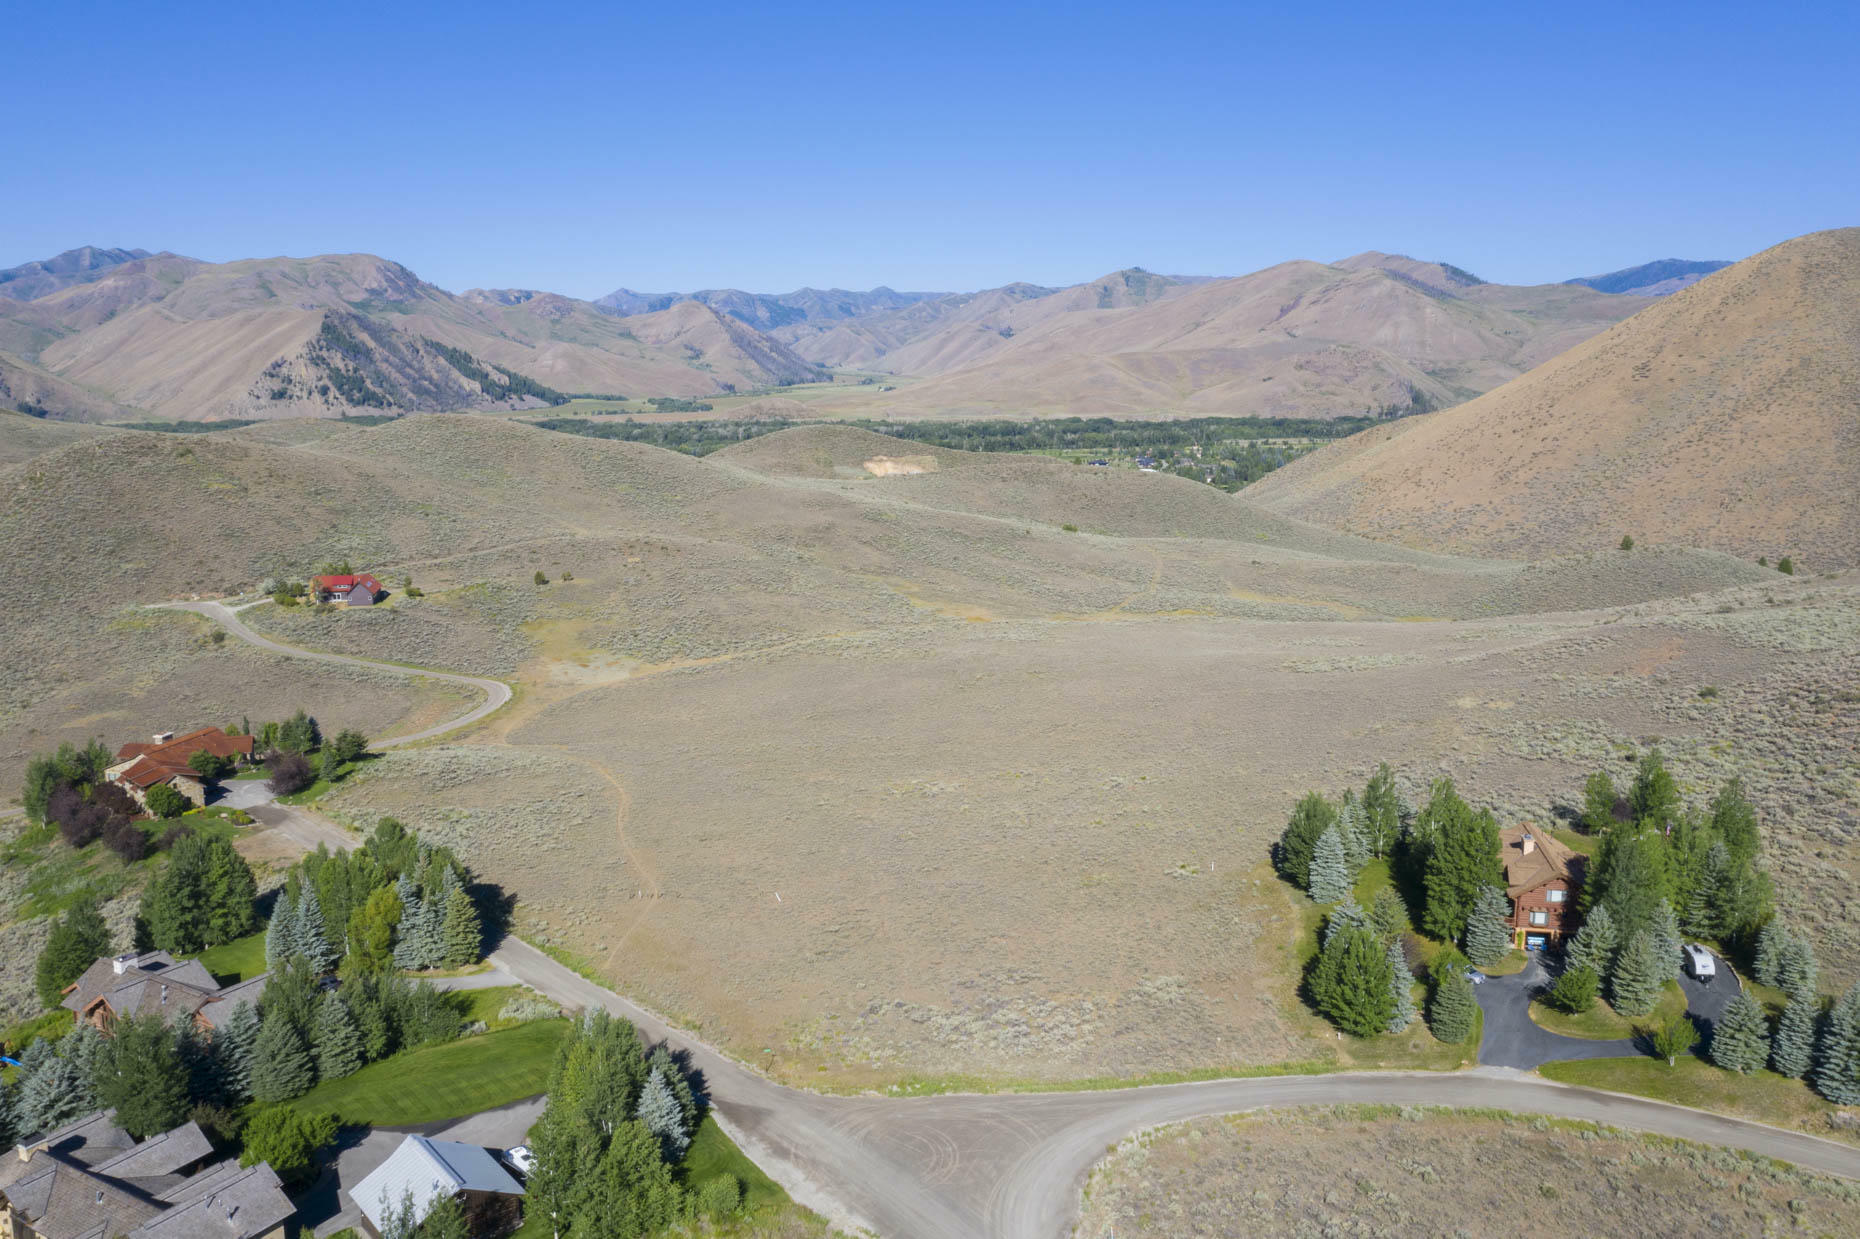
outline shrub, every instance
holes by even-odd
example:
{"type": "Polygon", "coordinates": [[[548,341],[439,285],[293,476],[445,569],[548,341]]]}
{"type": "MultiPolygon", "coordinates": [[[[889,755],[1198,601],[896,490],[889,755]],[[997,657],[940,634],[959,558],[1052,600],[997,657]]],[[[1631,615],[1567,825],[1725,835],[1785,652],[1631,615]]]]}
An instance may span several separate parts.
{"type": "Polygon", "coordinates": [[[193,827],[189,824],[184,822],[175,822],[166,828],[158,839],[156,845],[158,851],[167,851],[183,840],[191,837],[194,833],[193,827]]]}
{"type": "Polygon", "coordinates": [[[1776,566],[1778,571],[1786,574],[1793,575],[1795,570],[1792,557],[1785,555],[1779,559],[1776,566]]]}
{"type": "Polygon", "coordinates": [[[527,1022],[539,1019],[554,1018],[561,1015],[561,1008],[556,1002],[540,996],[525,994],[512,998],[500,1010],[498,1016],[499,1021],[527,1022]]]}
{"type": "Polygon", "coordinates": [[[1569,1014],[1581,1014],[1591,1009],[1599,993],[1600,983],[1597,974],[1587,966],[1578,965],[1565,969],[1552,985],[1546,997],[1550,1005],[1569,1014]]]}
{"type": "Polygon", "coordinates": [[[290,795],[304,790],[314,784],[315,776],[308,760],[300,753],[287,750],[282,750],[271,755],[267,762],[268,776],[267,785],[275,795],[290,795]]]}
{"type": "Polygon", "coordinates": [[[135,863],[145,858],[149,851],[148,839],[142,830],[123,818],[113,816],[104,827],[101,837],[104,844],[126,863],[135,863]]]}
{"type": "Polygon", "coordinates": [[[1619,545],[1619,549],[1623,551],[1631,551],[1635,547],[1635,542],[1631,535],[1624,534],[1619,545]]]}
{"type": "Polygon", "coordinates": [[[1079,527],[1075,524],[1069,523],[1061,525],[1062,531],[1075,533],[1079,531],[1079,527]]]}
{"type": "Polygon", "coordinates": [[[533,580],[534,584],[539,586],[548,584],[549,581],[544,572],[539,569],[534,574],[533,580]]]}
{"type": "Polygon", "coordinates": [[[173,818],[181,816],[189,806],[189,800],[167,783],[151,786],[145,796],[148,809],[151,815],[158,818],[173,818]]]}
{"type": "Polygon", "coordinates": [[[696,1211],[717,1221],[734,1213],[741,1205],[741,1187],[733,1176],[725,1174],[706,1180],[698,1189],[696,1197],[696,1211]]]}
{"type": "Polygon", "coordinates": [[[1689,1051],[1698,1039],[1697,1029],[1688,1015],[1682,1012],[1665,1025],[1653,1031],[1650,1039],[1655,1055],[1666,1060],[1669,1066],[1674,1065],[1678,1056],[1689,1051]]]}

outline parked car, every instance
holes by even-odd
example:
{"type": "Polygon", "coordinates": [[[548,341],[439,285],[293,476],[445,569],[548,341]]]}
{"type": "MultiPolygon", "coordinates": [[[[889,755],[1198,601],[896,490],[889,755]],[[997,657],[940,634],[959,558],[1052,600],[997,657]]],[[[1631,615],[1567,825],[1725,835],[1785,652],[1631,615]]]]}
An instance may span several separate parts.
{"type": "Polygon", "coordinates": [[[1715,960],[1710,951],[1701,945],[1688,943],[1683,946],[1684,959],[1686,972],[1694,979],[1703,984],[1709,984],[1715,976],[1715,960]]]}
{"type": "Polygon", "coordinates": [[[1487,980],[1487,976],[1476,969],[1469,966],[1465,969],[1467,980],[1473,985],[1481,985],[1487,980]]]}
{"type": "Polygon", "coordinates": [[[522,1177],[527,1178],[534,1168],[535,1160],[532,1150],[526,1145],[520,1145],[503,1151],[502,1160],[522,1177]]]}

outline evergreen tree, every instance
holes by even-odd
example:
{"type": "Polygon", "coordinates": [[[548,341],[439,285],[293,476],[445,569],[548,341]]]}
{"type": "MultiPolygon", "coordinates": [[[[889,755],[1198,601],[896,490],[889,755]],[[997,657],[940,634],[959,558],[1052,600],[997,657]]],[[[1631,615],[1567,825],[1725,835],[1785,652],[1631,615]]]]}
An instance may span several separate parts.
{"type": "Polygon", "coordinates": [[[1295,807],[1277,846],[1275,860],[1280,872],[1308,891],[1310,884],[1310,868],[1319,838],[1335,821],[1335,810],[1320,793],[1312,790],[1295,807]]]}
{"type": "Polygon", "coordinates": [[[1354,901],[1346,901],[1336,906],[1326,915],[1321,938],[1320,948],[1328,946],[1331,940],[1337,933],[1346,928],[1369,928],[1368,918],[1354,901]]]}
{"type": "Polygon", "coordinates": [[[24,1137],[32,1133],[25,1132],[18,1128],[14,1092],[7,1086],[4,1080],[0,1080],[0,1148],[13,1146],[24,1137]]]}
{"type": "Polygon", "coordinates": [[[1567,949],[1566,962],[1569,967],[1586,967],[1593,971],[1599,980],[1605,981],[1611,974],[1618,943],[1617,935],[1612,918],[1605,905],[1599,905],[1589,914],[1567,949]]]}
{"type": "Polygon", "coordinates": [[[1458,967],[1440,968],[1437,963],[1428,1016],[1431,1031],[1438,1040],[1450,1044],[1464,1043],[1473,1032],[1477,1011],[1477,1001],[1464,970],[1458,967]]]}
{"type": "Polygon", "coordinates": [[[1502,891],[1494,886],[1486,886],[1479,892],[1468,920],[1465,935],[1465,951],[1471,962],[1480,967],[1491,967],[1504,958],[1513,945],[1507,921],[1507,900],[1502,891]]]}
{"type": "Polygon", "coordinates": [[[1746,990],[1740,990],[1714,1027],[1709,1048],[1712,1061],[1722,1068],[1742,1074],[1747,1074],[1761,1069],[1769,1058],[1771,1047],[1767,1019],[1762,1009],[1746,990]]]}
{"type": "Polygon", "coordinates": [[[256,1008],[249,1002],[240,1002],[217,1030],[212,1042],[211,1051],[219,1066],[219,1074],[228,1095],[233,1101],[244,1101],[252,1096],[254,1059],[260,1024],[256,1008]]]}
{"type": "Polygon", "coordinates": [[[288,888],[279,892],[274,903],[271,917],[266,927],[264,944],[267,969],[276,969],[292,952],[296,918],[295,904],[288,888]]]}
{"type": "Polygon", "coordinates": [[[1634,821],[1639,825],[1662,830],[1671,825],[1678,813],[1680,801],[1677,785],[1665,765],[1661,751],[1656,746],[1643,756],[1637,770],[1636,777],[1629,794],[1629,806],[1634,821]]]}
{"type": "Polygon", "coordinates": [[[1392,886],[1383,886],[1378,889],[1369,912],[1370,923],[1380,937],[1387,941],[1394,941],[1410,929],[1406,908],[1392,886]]]}
{"type": "Polygon", "coordinates": [[[315,1083],[315,1069],[308,1047],[295,1025],[281,1015],[268,1015],[262,1022],[254,1049],[251,1072],[252,1093],[255,1100],[264,1103],[285,1101],[303,1094],[315,1083]]]}
{"type": "Polygon", "coordinates": [[[393,950],[393,961],[396,967],[405,970],[418,970],[428,966],[424,961],[425,948],[424,925],[427,915],[425,902],[413,890],[413,884],[403,876],[398,885],[405,884],[408,892],[401,894],[403,909],[393,950]]]}
{"type": "Polygon", "coordinates": [[[91,1090],[91,1082],[84,1079],[77,1065],[56,1051],[52,1044],[40,1038],[23,1055],[18,1079],[17,1118],[22,1129],[35,1133],[43,1133],[85,1113],[91,1090]]]}
{"type": "Polygon", "coordinates": [[[1791,996],[1784,1009],[1771,1046],[1771,1065],[1778,1074],[1794,1079],[1804,1079],[1812,1065],[1814,1054],[1815,1030],[1818,1002],[1807,996],[1791,996]]]}
{"type": "Polygon", "coordinates": [[[1393,775],[1387,763],[1382,762],[1366,786],[1361,803],[1365,833],[1371,854],[1378,857],[1387,855],[1394,846],[1401,829],[1398,801],[1393,775]]]}
{"type": "Polygon", "coordinates": [[[445,967],[460,967],[475,963],[482,957],[482,928],[477,910],[470,897],[462,887],[455,887],[446,899],[443,929],[444,954],[442,961],[445,967]]]}
{"type": "Polygon", "coordinates": [[[76,1077],[79,1081],[78,1094],[72,1101],[80,1113],[100,1108],[97,1098],[97,1083],[106,1069],[112,1043],[93,1025],[86,1023],[80,1025],[58,1044],[58,1052],[72,1064],[76,1077]]]}
{"type": "Polygon", "coordinates": [[[695,1133],[701,1116],[700,1109],[689,1080],[667,1047],[661,1043],[647,1059],[647,1072],[657,1071],[663,1075],[680,1105],[684,1120],[684,1127],[687,1132],[695,1133]]]}
{"type": "Polygon", "coordinates": [[[1733,777],[1725,782],[1711,807],[1711,824],[1716,836],[1725,843],[1733,868],[1755,862],[1760,846],[1760,838],[1756,812],[1746,797],[1740,779],[1733,777]]]}
{"type": "Polygon", "coordinates": [[[188,1074],[177,1050],[173,1034],[158,1014],[119,1018],[114,1022],[107,1052],[99,1056],[96,1086],[99,1102],[116,1110],[115,1122],[139,1141],[172,1129],[185,1119],[189,1106],[188,1074]]]}
{"type": "Polygon", "coordinates": [[[183,1068],[187,1095],[194,1106],[224,1106],[229,1102],[218,1062],[212,1053],[208,1038],[192,1020],[178,1020],[171,1029],[176,1053],[183,1068]]]}
{"type": "Polygon", "coordinates": [[[1677,979],[1682,973],[1684,964],[1683,943],[1676,918],[1670,904],[1663,901],[1656,906],[1648,931],[1653,938],[1655,955],[1663,969],[1663,979],[1677,979]]]}
{"type": "Polygon", "coordinates": [[[1422,925],[1429,935],[1445,940],[1459,941],[1481,890],[1501,881],[1497,824],[1488,810],[1475,811],[1458,796],[1450,779],[1441,779],[1421,816],[1430,839],[1424,869],[1426,904],[1422,925]]]}
{"type": "Polygon", "coordinates": [[[1686,931],[1696,937],[1715,938],[1722,933],[1721,897],[1730,869],[1729,853],[1722,841],[1712,840],[1700,865],[1700,871],[1686,900],[1682,922],[1686,931]]]}
{"type": "Polygon", "coordinates": [[[653,1069],[641,1094],[635,1115],[659,1141],[666,1161],[674,1163],[681,1161],[690,1142],[690,1136],[685,1127],[683,1110],[661,1070],[653,1069]]]}
{"type": "Polygon", "coordinates": [[[1819,990],[1819,969],[1812,944],[1806,937],[1792,933],[1782,952],[1777,969],[1777,985],[1792,997],[1813,997],[1819,990]]]}
{"type": "Polygon", "coordinates": [[[338,993],[355,1022],[360,1034],[364,1060],[371,1062],[384,1057],[393,1046],[393,1030],[382,1000],[378,977],[345,977],[338,993]]]}
{"type": "Polygon", "coordinates": [[[293,953],[306,960],[319,975],[326,973],[335,965],[340,953],[331,942],[319,895],[315,887],[306,883],[299,897],[292,926],[293,953]]]}
{"type": "Polygon", "coordinates": [[[351,913],[348,929],[349,951],[343,962],[344,975],[378,973],[391,969],[393,936],[402,913],[398,897],[391,886],[382,886],[371,893],[364,902],[351,913]]]}
{"type": "Polygon", "coordinates": [[[1834,1005],[1825,1018],[1818,1041],[1814,1083],[1816,1089],[1822,1096],[1838,1105],[1860,1105],[1860,983],[1855,983],[1834,1005]]]}
{"type": "Polygon", "coordinates": [[[335,991],[326,991],[319,1005],[312,1033],[312,1049],[319,1080],[330,1080],[345,1077],[359,1068],[363,1062],[362,1036],[357,1024],[335,991]]]}
{"type": "Polygon", "coordinates": [[[1322,951],[1309,988],[1320,1010],[1336,1025],[1354,1036],[1369,1037],[1383,1032],[1396,1012],[1386,954],[1372,932],[1354,925],[1339,930],[1322,951]]]}
{"type": "Polygon", "coordinates": [[[1367,830],[1360,805],[1356,800],[1353,792],[1346,789],[1335,826],[1344,850],[1346,864],[1352,875],[1360,872],[1371,856],[1367,830]]]}
{"type": "Polygon", "coordinates": [[[1318,840],[1310,866],[1310,895],[1315,902],[1322,904],[1338,903],[1350,894],[1351,876],[1345,850],[1339,830],[1333,825],[1325,830],[1318,840]]]}
{"type": "Polygon", "coordinates": [[[1638,930],[1650,928],[1660,904],[1670,899],[1671,889],[1670,859],[1665,838],[1653,829],[1633,832],[1613,832],[1604,839],[1595,879],[1599,886],[1599,902],[1608,909],[1619,934],[1629,937],[1638,930]]]}
{"type": "Polygon", "coordinates": [[[1767,922],[1759,933],[1753,967],[1755,978],[1762,984],[1775,988],[1779,982],[1779,971],[1784,948],[1792,935],[1782,918],[1776,917],[1767,922]]]}
{"type": "Polygon", "coordinates": [[[1581,1014],[1591,1009],[1599,993],[1600,986],[1599,979],[1593,970],[1585,965],[1565,966],[1546,995],[1546,1000],[1556,1009],[1572,1014],[1581,1014]]]}
{"type": "Polygon", "coordinates": [[[111,936],[94,901],[87,898],[76,903],[56,922],[36,964],[36,986],[42,1003],[46,1008],[56,1007],[61,1000],[64,990],[98,959],[111,953],[111,936]]]}
{"type": "Polygon", "coordinates": [[[1632,935],[1617,957],[1610,979],[1610,1003],[1618,1013],[1631,1017],[1643,1015],[1651,1011],[1658,1001],[1667,975],[1651,934],[1643,929],[1632,935]]]}
{"type": "Polygon", "coordinates": [[[1417,1016],[1412,990],[1414,979],[1399,944],[1391,941],[1387,944],[1385,952],[1389,968],[1391,994],[1394,1000],[1394,1009],[1387,1026],[1387,1032],[1396,1033],[1404,1031],[1413,1023],[1417,1016]]]}
{"type": "Polygon", "coordinates": [[[246,936],[257,928],[256,898],[257,894],[256,881],[250,866],[226,838],[208,839],[204,887],[208,903],[206,937],[207,945],[218,945],[246,936]]]}
{"type": "Polygon", "coordinates": [[[1585,785],[1582,821],[1585,830],[1592,835],[1601,835],[1612,829],[1617,823],[1615,813],[1619,795],[1611,777],[1604,771],[1598,771],[1590,776],[1585,785]]]}

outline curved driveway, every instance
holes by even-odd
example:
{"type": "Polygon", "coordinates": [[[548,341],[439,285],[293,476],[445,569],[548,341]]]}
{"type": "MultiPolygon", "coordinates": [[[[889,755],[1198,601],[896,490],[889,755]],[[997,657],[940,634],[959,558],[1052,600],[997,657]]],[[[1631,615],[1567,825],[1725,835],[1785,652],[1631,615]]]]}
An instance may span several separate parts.
{"type": "MultiPolygon", "coordinates": [[[[1346,1073],[1222,1080],[1119,1090],[1042,1094],[956,1095],[919,1099],[827,1096],[777,1085],[653,1013],[587,980],[523,941],[511,937],[490,956],[504,971],[568,1007],[601,1006],[635,1023],[645,1037],[684,1050],[702,1075],[722,1127],[797,1200],[850,1230],[862,1227],[890,1239],[1059,1239],[1075,1226],[1084,1179],[1110,1146],[1143,1127],[1265,1107],[1363,1103],[1494,1108],[1595,1122],[1755,1152],[1827,1173],[1860,1179],[1860,1147],[1635,1097],[1563,1085],[1494,1066],[1458,1073],[1346,1073]]],[[[458,720],[396,742],[424,739],[474,722],[510,699],[508,687],[493,681],[296,649],[259,637],[219,603],[176,604],[218,621],[242,639],[278,653],[469,684],[492,693],[485,705],[458,720]]]]}
{"type": "Polygon", "coordinates": [[[379,749],[408,744],[445,735],[478,722],[509,702],[513,695],[509,685],[497,680],[381,662],[356,657],[289,646],[262,636],[244,624],[233,609],[214,600],[157,604],[163,608],[190,611],[213,620],[247,643],[277,654],[327,663],[352,666],[467,686],[483,692],[486,698],[479,706],[447,722],[405,736],[370,742],[372,748],[379,749]]]}

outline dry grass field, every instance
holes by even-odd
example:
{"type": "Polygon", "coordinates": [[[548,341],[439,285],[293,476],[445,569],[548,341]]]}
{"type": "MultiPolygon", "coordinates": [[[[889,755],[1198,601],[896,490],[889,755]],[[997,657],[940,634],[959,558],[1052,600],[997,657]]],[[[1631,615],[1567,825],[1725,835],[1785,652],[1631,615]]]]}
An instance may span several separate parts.
{"type": "Polygon", "coordinates": [[[1276,1236],[1430,1237],[1608,1235],[1850,1235],[1860,1203],[1856,1185],[1722,1150],[1571,1123],[1476,1112],[1341,1107],[1228,1116],[1154,1130],[1125,1141],[1094,1172],[1087,1186],[1079,1239],[1162,1234],[1203,1239],[1276,1236]],[[1339,1168],[1336,1173],[1312,1175],[1318,1163],[1339,1168]]]}
{"type": "MultiPolygon", "coordinates": [[[[199,620],[132,609],[132,603],[237,588],[338,555],[427,592],[370,610],[250,609],[254,627],[307,646],[513,679],[518,700],[469,735],[385,757],[337,791],[334,810],[360,823],[390,812],[445,840],[517,896],[525,929],[778,1076],[842,1087],[936,1079],[1039,1080],[1356,1059],[1290,992],[1300,902],[1264,868],[1265,847],[1302,791],[1359,783],[1386,758],[1416,797],[1441,772],[1510,819],[1551,815],[1599,764],[1623,772],[1644,743],[1659,741],[1694,799],[1729,772],[1745,775],[1764,813],[1780,887],[1840,978],[1860,971],[1851,889],[1859,872],[1860,578],[1790,578],[1721,554],[1670,549],[1523,563],[1438,556],[1305,525],[1179,478],[933,450],[843,428],[793,429],[697,460],[643,446],[552,434],[498,419],[419,417],[369,430],[174,438],[129,434],[58,448],[4,472],[0,540],[30,581],[79,564],[59,625],[44,623],[45,598],[7,602],[0,619],[23,656],[0,709],[0,786],[11,787],[31,750],[224,710],[272,718],[302,702],[331,725],[405,731],[443,704],[409,690],[215,644],[199,620]],[[928,458],[926,472],[880,477],[864,465],[880,456],[928,458]]],[[[1375,1061],[1419,1065],[1435,1053],[1420,1033],[1375,1061]]]]}

